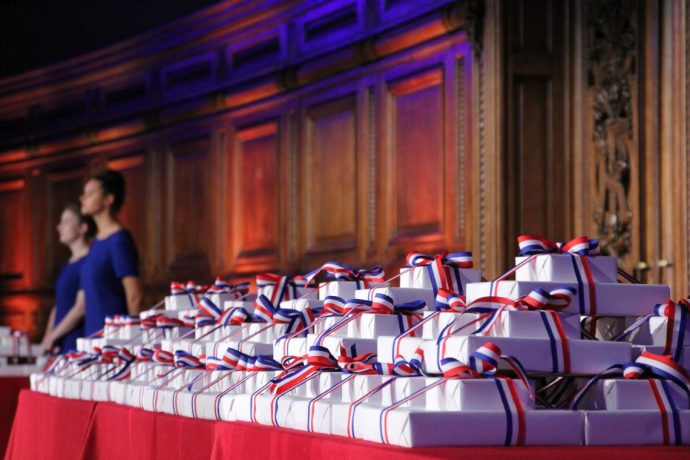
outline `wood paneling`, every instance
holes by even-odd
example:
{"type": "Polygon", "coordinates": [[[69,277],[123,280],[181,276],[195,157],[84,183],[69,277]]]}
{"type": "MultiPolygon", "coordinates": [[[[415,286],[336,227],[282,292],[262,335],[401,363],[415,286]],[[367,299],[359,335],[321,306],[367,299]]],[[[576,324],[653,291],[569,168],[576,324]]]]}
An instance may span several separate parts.
{"type": "Polygon", "coordinates": [[[387,237],[391,244],[409,245],[421,242],[438,242],[443,240],[445,199],[443,173],[445,166],[443,121],[444,113],[443,73],[441,69],[434,68],[397,79],[388,83],[388,113],[389,165],[382,173],[389,190],[391,226],[387,237]]]}
{"type": "Polygon", "coordinates": [[[303,185],[304,184],[303,206],[306,211],[303,218],[306,244],[305,250],[308,254],[350,252],[356,249],[358,244],[358,228],[362,225],[358,213],[358,191],[363,184],[358,183],[358,171],[361,166],[357,156],[357,117],[356,96],[353,95],[311,107],[307,110],[306,121],[303,185]]]}
{"type": "Polygon", "coordinates": [[[28,210],[26,204],[26,181],[21,178],[0,181],[0,255],[0,282],[4,286],[21,286],[26,284],[27,280],[28,242],[29,232],[25,225],[28,210]]]}
{"type": "Polygon", "coordinates": [[[167,175],[166,200],[167,206],[166,241],[168,273],[183,277],[204,274],[208,277],[209,269],[209,254],[211,250],[214,232],[212,225],[212,204],[211,197],[214,189],[208,185],[212,175],[209,150],[210,146],[208,136],[192,140],[178,142],[170,146],[167,158],[167,175]]]}
{"type": "Polygon", "coordinates": [[[233,244],[234,261],[238,270],[259,270],[277,265],[279,261],[278,249],[280,221],[279,212],[284,196],[281,192],[280,167],[281,166],[279,121],[273,120],[247,127],[239,128],[235,131],[231,155],[232,175],[232,216],[228,223],[233,244]]]}
{"type": "Polygon", "coordinates": [[[534,233],[557,241],[568,237],[569,215],[567,200],[569,187],[566,179],[568,168],[563,120],[565,99],[563,89],[565,52],[563,33],[566,24],[562,2],[547,0],[508,2],[504,3],[505,49],[506,118],[505,123],[504,180],[505,225],[503,233],[507,246],[504,263],[507,267],[517,251],[516,236],[525,233],[534,233]]]}
{"type": "Polygon", "coordinates": [[[54,170],[46,174],[46,178],[48,185],[47,195],[49,202],[45,219],[44,237],[47,242],[46,249],[46,261],[47,277],[51,284],[58,273],[59,268],[67,262],[70,256],[70,250],[60,243],[56,228],[62,213],[68,203],[80,204],[79,198],[82,193],[84,183],[88,176],[85,166],[77,165],[68,169],[54,170]]]}
{"type": "Polygon", "coordinates": [[[125,179],[126,185],[126,195],[124,204],[119,213],[118,217],[124,227],[130,231],[140,252],[140,258],[142,253],[141,249],[143,245],[148,244],[147,231],[147,220],[149,213],[146,211],[150,209],[149,196],[147,195],[145,158],[143,153],[129,155],[112,157],[107,163],[107,167],[120,172],[125,179]]]}

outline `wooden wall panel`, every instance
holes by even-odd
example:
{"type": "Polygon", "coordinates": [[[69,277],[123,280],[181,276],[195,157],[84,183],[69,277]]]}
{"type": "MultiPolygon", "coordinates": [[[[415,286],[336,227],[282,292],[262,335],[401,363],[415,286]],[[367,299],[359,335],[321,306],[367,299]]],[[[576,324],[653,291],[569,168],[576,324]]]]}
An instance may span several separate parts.
{"type": "Polygon", "coordinates": [[[208,136],[187,141],[180,141],[170,146],[167,159],[166,215],[166,248],[169,273],[183,278],[194,275],[198,276],[204,274],[208,277],[209,269],[209,254],[212,249],[211,243],[214,233],[211,216],[213,203],[211,199],[214,188],[209,186],[209,179],[212,175],[210,160],[208,136]]]}
{"type": "Polygon", "coordinates": [[[361,223],[358,214],[358,189],[365,185],[357,182],[360,165],[357,156],[358,144],[356,96],[352,95],[308,108],[305,124],[306,123],[303,182],[304,186],[303,205],[306,211],[304,217],[306,245],[304,249],[307,254],[331,253],[341,257],[353,254],[358,245],[358,229],[361,223]]]}
{"type": "Polygon", "coordinates": [[[56,227],[60,219],[62,211],[68,203],[74,203],[80,206],[79,199],[82,193],[85,180],[89,177],[86,168],[79,164],[68,169],[54,170],[46,174],[48,189],[47,193],[48,199],[47,214],[45,218],[45,226],[43,230],[44,240],[48,242],[46,246],[46,276],[51,285],[58,273],[59,268],[68,261],[70,254],[69,249],[60,243],[56,227]]]}
{"type": "Polygon", "coordinates": [[[143,152],[129,155],[113,157],[107,162],[107,167],[120,172],[126,180],[126,195],[124,204],[118,216],[123,226],[130,231],[134,239],[141,257],[145,252],[141,249],[149,242],[147,236],[147,222],[150,211],[149,197],[147,193],[145,159],[143,152]]]}
{"type": "Polygon", "coordinates": [[[388,139],[390,139],[388,163],[382,174],[389,191],[390,228],[387,238],[391,244],[407,246],[420,243],[441,243],[444,239],[444,220],[445,186],[443,178],[445,167],[444,142],[444,110],[443,71],[437,67],[397,79],[388,83],[388,139]]]}
{"type": "Polygon", "coordinates": [[[15,286],[19,287],[27,285],[28,269],[27,263],[29,231],[26,227],[26,219],[28,210],[26,204],[26,182],[22,177],[8,180],[0,181],[0,282],[5,286],[15,286]]]}
{"type": "MultiPolygon", "coordinates": [[[[87,175],[106,166],[123,172],[127,183],[127,198],[119,219],[132,232],[140,252],[147,301],[156,301],[171,279],[209,282],[213,275],[250,277],[260,271],[304,272],[329,259],[359,267],[380,262],[389,270],[400,266],[407,250],[473,249],[468,234],[473,225],[474,80],[473,59],[457,3],[450,0],[416,2],[353,0],[346,5],[289,2],[263,9],[256,5],[242,9],[222,8],[195,24],[182,24],[178,36],[196,36],[195,42],[180,41],[159,54],[163,37],[124,50],[114,62],[111,55],[91,72],[60,76],[60,92],[51,87],[53,77],[17,86],[17,82],[0,83],[12,106],[11,114],[0,105],[0,123],[26,113],[28,145],[14,146],[0,139],[0,182],[22,176],[26,181],[23,203],[35,209],[21,224],[33,247],[50,236],[46,259],[28,256],[29,244],[22,251],[31,279],[39,278],[18,316],[29,322],[37,307],[43,309],[54,271],[67,255],[55,238],[56,219],[64,200],[79,193],[87,175]],[[89,117],[64,118],[54,111],[55,125],[48,132],[33,124],[33,113],[55,105],[63,92],[84,103],[89,117]]],[[[7,205],[15,210],[14,198],[6,199],[7,205]]],[[[0,297],[17,293],[1,290],[0,297]]]]}
{"type": "Polygon", "coordinates": [[[565,60],[564,31],[566,21],[562,2],[550,0],[504,2],[505,60],[505,148],[503,154],[503,187],[505,222],[503,237],[507,243],[503,263],[508,266],[517,250],[516,236],[525,233],[534,233],[553,240],[560,240],[573,236],[568,234],[570,212],[568,208],[569,186],[567,179],[569,164],[567,156],[564,126],[565,101],[564,90],[564,64],[565,60]]]}
{"type": "Polygon", "coordinates": [[[257,270],[276,266],[279,262],[278,252],[280,220],[279,213],[281,196],[280,163],[280,137],[278,120],[267,122],[237,129],[234,136],[231,164],[232,172],[232,217],[229,221],[230,234],[233,242],[234,261],[238,271],[257,270]]]}

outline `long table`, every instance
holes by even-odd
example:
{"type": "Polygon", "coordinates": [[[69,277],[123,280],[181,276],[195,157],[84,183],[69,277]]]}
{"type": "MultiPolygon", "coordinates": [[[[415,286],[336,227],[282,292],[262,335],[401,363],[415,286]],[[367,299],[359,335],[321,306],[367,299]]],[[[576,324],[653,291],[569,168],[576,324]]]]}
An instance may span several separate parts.
{"type": "Polygon", "coordinates": [[[362,441],[241,422],[217,422],[149,412],[116,404],[61,399],[22,389],[5,459],[39,458],[44,459],[154,459],[239,458],[264,459],[297,458],[301,460],[339,458],[387,460],[473,458],[551,460],[556,457],[560,460],[572,458],[605,458],[609,460],[636,458],[673,460],[690,458],[690,446],[675,447],[653,446],[576,447],[527,447],[400,448],[362,441]]]}
{"type": "Polygon", "coordinates": [[[2,376],[0,379],[0,453],[4,453],[8,440],[14,417],[19,394],[21,390],[29,387],[29,378],[25,376],[2,376]]]}

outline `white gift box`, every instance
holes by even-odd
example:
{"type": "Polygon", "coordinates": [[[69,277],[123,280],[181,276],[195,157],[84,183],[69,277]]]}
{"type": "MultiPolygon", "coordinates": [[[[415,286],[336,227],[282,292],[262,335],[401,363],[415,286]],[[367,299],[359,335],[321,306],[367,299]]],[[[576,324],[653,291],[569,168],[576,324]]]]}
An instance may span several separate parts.
{"type": "Polygon", "coordinates": [[[108,387],[108,400],[115,403],[120,404],[125,404],[127,387],[130,383],[127,381],[112,381],[108,387]]]}
{"type": "MultiPolygon", "coordinates": [[[[362,404],[355,410],[351,421],[347,415],[349,411],[349,404],[333,404],[332,432],[365,440],[407,447],[436,446],[505,445],[508,438],[515,444],[518,434],[514,417],[509,426],[505,411],[429,411],[413,408],[398,408],[388,412],[386,417],[382,417],[383,408],[362,404]]],[[[576,411],[546,410],[525,411],[525,437],[524,441],[526,445],[580,445],[583,441],[583,414],[576,411]]]]}
{"type": "MultiPolygon", "coordinates": [[[[656,345],[663,346],[666,344],[668,335],[668,324],[669,318],[665,317],[652,316],[646,325],[642,326],[633,336],[632,341],[637,344],[646,345],[656,345]]],[[[681,324],[678,318],[676,318],[674,326],[676,330],[676,334],[683,333],[685,338],[685,344],[690,345],[690,321],[685,321],[685,324],[681,324]],[[681,333],[681,328],[683,329],[681,333]]]]}
{"type": "MultiPolygon", "coordinates": [[[[633,359],[637,359],[643,352],[647,352],[659,355],[668,354],[672,354],[675,355],[671,349],[668,353],[665,352],[665,347],[660,345],[637,345],[633,344],[633,359]]],[[[678,364],[690,372],[690,345],[682,346],[682,349],[679,354],[678,364]]]]}
{"type": "Polygon", "coordinates": [[[399,377],[375,375],[362,375],[360,374],[347,381],[341,388],[341,401],[346,402],[354,402],[366,396],[366,402],[369,404],[381,404],[385,388],[394,383],[393,381],[399,377]],[[383,385],[390,381],[387,385],[383,385]]]}
{"type": "MultiPolygon", "coordinates": [[[[404,268],[400,269],[400,288],[410,288],[433,289],[433,284],[431,280],[427,266],[418,266],[420,267],[404,268]]],[[[452,291],[457,292],[465,292],[466,284],[481,281],[481,271],[478,269],[457,268],[448,270],[452,284],[452,291]]]]}
{"type": "Polygon", "coordinates": [[[235,295],[227,292],[219,292],[217,293],[206,293],[205,295],[208,299],[212,301],[218,308],[223,309],[225,304],[236,299],[235,295]]]}
{"type": "Polygon", "coordinates": [[[229,310],[235,308],[244,308],[249,314],[253,314],[255,306],[255,294],[250,296],[246,297],[242,300],[230,300],[223,302],[223,310],[229,310]]]}
{"type": "MultiPolygon", "coordinates": [[[[412,376],[412,377],[397,378],[394,382],[384,388],[381,393],[381,406],[389,406],[398,402],[425,388],[428,385],[440,379],[431,377],[412,376]]],[[[427,398],[432,390],[428,390],[419,394],[419,396],[408,401],[403,404],[404,407],[426,408],[427,404],[427,398]]],[[[440,384],[441,388],[446,384],[440,384]]]]}
{"type": "Polygon", "coordinates": [[[240,372],[218,371],[208,373],[194,381],[190,390],[188,386],[185,386],[175,394],[175,401],[177,414],[188,417],[203,418],[209,418],[214,419],[215,407],[205,407],[209,403],[213,404],[213,400],[208,398],[202,398],[202,396],[213,395],[214,398],[231,385],[239,379],[240,372]]]}
{"type": "Polygon", "coordinates": [[[188,310],[196,308],[196,301],[194,295],[183,293],[182,294],[170,295],[165,297],[165,310],[173,310],[177,311],[182,310],[188,310]]]}
{"type": "MultiPolygon", "coordinates": [[[[527,311],[505,310],[499,316],[492,329],[488,335],[494,337],[535,338],[548,338],[549,334],[546,326],[544,322],[544,314],[548,317],[549,313],[542,314],[541,312],[535,311],[527,311]]],[[[580,320],[580,314],[557,313],[566,336],[571,339],[581,339],[580,320]]]]}
{"type": "Polygon", "coordinates": [[[394,304],[399,304],[422,300],[427,304],[425,310],[433,309],[435,304],[435,296],[432,290],[428,289],[414,288],[390,287],[379,287],[381,288],[356,290],[354,298],[368,300],[372,300],[377,293],[385,294],[393,299],[394,304]]]}
{"type": "MultiPolygon", "coordinates": [[[[664,444],[664,435],[659,410],[625,410],[623,411],[583,411],[585,418],[585,440],[587,445],[657,445],[664,444]]],[[[683,444],[690,444],[690,410],[678,410],[679,429],[683,444]]],[[[672,445],[675,440],[672,417],[669,417],[668,432],[669,440],[672,445]]]]}
{"type": "Polygon", "coordinates": [[[365,285],[360,281],[338,281],[336,280],[332,281],[319,283],[318,298],[322,300],[329,296],[335,296],[347,300],[355,297],[355,292],[359,289],[363,289],[365,285]]]}
{"type": "MultiPolygon", "coordinates": [[[[626,329],[629,326],[638,318],[634,317],[591,317],[581,316],[581,325],[583,320],[585,321],[583,328],[584,332],[585,332],[599,340],[611,340],[626,329]]],[[[629,336],[625,341],[631,341],[629,336]]]]}
{"type": "Polygon", "coordinates": [[[49,374],[41,372],[35,372],[30,375],[30,390],[43,393],[48,393],[49,374]]]}
{"type": "Polygon", "coordinates": [[[424,312],[424,318],[434,317],[423,324],[422,337],[426,339],[436,339],[449,324],[454,323],[452,327],[456,334],[461,335],[470,335],[480,327],[482,323],[479,319],[482,315],[473,313],[462,313],[446,311],[434,312],[424,312]]]}
{"type": "Polygon", "coordinates": [[[102,348],[105,343],[105,339],[101,338],[77,338],[76,342],[76,346],[78,351],[92,352],[95,347],[102,348]]]}
{"type": "MultiPolygon", "coordinates": [[[[285,290],[286,294],[286,297],[296,299],[301,298],[318,299],[318,291],[313,286],[309,287],[303,287],[287,286],[285,290]]],[[[270,299],[273,293],[274,287],[273,285],[266,285],[257,289],[257,296],[263,295],[270,299]]]]}
{"type": "MultiPolygon", "coordinates": [[[[573,263],[574,257],[567,254],[542,254],[534,256],[530,262],[526,263],[516,270],[515,277],[517,281],[534,281],[539,282],[543,281],[564,282],[577,282],[576,272],[573,263]]],[[[600,283],[617,283],[617,258],[609,256],[594,256],[587,258],[593,280],[600,283]]],[[[530,256],[515,257],[516,266],[530,257],[530,256]]]]}
{"type": "Polygon", "coordinates": [[[303,311],[310,307],[313,310],[323,307],[324,302],[323,300],[315,299],[304,298],[302,299],[288,300],[280,302],[280,308],[292,310],[303,311]]]}
{"type": "Polygon", "coordinates": [[[280,363],[285,356],[293,356],[300,357],[306,355],[308,351],[307,346],[307,337],[292,337],[288,338],[282,338],[275,341],[273,347],[273,359],[280,363]]]}
{"type": "MultiPolygon", "coordinates": [[[[502,354],[511,356],[519,360],[528,372],[541,373],[554,373],[554,356],[562,372],[562,360],[560,343],[556,344],[557,350],[552,350],[550,341],[546,339],[512,338],[498,337],[466,336],[453,336],[448,338],[444,338],[446,355],[441,357],[440,351],[443,345],[442,341],[427,340],[423,341],[422,346],[424,353],[424,367],[426,372],[437,374],[441,372],[439,364],[441,358],[446,357],[458,359],[461,363],[469,363],[470,354],[489,341],[500,347],[502,354]]],[[[568,340],[570,359],[570,374],[577,375],[592,375],[600,373],[609,367],[616,364],[631,361],[632,349],[631,344],[620,342],[610,342],[583,340],[568,340]]],[[[411,357],[403,354],[407,359],[411,357]]]]}
{"type": "MultiPolygon", "coordinates": [[[[355,298],[357,290],[365,289],[364,283],[360,281],[336,281],[323,282],[319,284],[319,299],[323,300],[329,296],[334,296],[339,297],[345,300],[355,298]]],[[[378,288],[382,288],[391,286],[387,281],[383,283],[375,283],[374,285],[378,288]]]]}
{"type": "MultiPolygon", "coordinates": [[[[501,411],[504,407],[502,402],[497,379],[488,378],[486,379],[449,379],[445,383],[435,386],[426,392],[426,409],[442,411],[501,411]]],[[[534,401],[530,398],[530,393],[520,380],[514,378],[512,385],[524,410],[534,410],[534,401]]],[[[430,383],[436,379],[428,379],[430,383]]]]}
{"type": "Polygon", "coordinates": [[[382,336],[377,339],[377,361],[386,364],[393,364],[398,354],[408,360],[412,358],[417,348],[421,347],[424,342],[423,338],[413,337],[402,337],[396,341],[394,336],[382,336]]]}
{"type": "Polygon", "coordinates": [[[117,334],[117,338],[124,340],[133,340],[137,338],[142,338],[142,328],[138,325],[126,325],[120,327],[117,334]]]}
{"type": "MultiPolygon", "coordinates": [[[[591,400],[595,404],[584,408],[602,410],[658,410],[658,404],[652,386],[661,384],[657,381],[622,379],[604,379],[597,382],[596,397],[591,400]]],[[[668,390],[667,394],[672,398],[676,407],[680,409],[686,409],[690,408],[687,394],[674,382],[668,381],[664,385],[668,390]]]]}
{"type": "Polygon", "coordinates": [[[246,341],[224,341],[220,342],[213,342],[204,344],[206,356],[211,356],[222,357],[228,348],[233,348],[238,351],[242,352],[251,356],[268,355],[272,355],[273,351],[273,343],[246,341]]]}
{"type": "MultiPolygon", "coordinates": [[[[388,336],[401,334],[416,325],[420,320],[421,314],[417,315],[391,314],[377,314],[365,312],[359,315],[352,321],[347,324],[346,333],[348,337],[354,337],[374,339],[380,336],[388,336]]],[[[410,332],[412,336],[421,335],[422,330],[410,332]]]]}
{"type": "MultiPolygon", "coordinates": [[[[371,338],[363,338],[341,337],[333,335],[329,335],[322,338],[321,346],[327,348],[336,359],[341,355],[341,349],[344,349],[347,356],[352,357],[367,353],[377,353],[377,339],[371,338]]],[[[315,344],[320,335],[312,334],[307,335],[307,351],[315,344]]]]}
{"type": "Polygon", "coordinates": [[[284,427],[305,431],[326,434],[331,434],[331,425],[332,413],[331,415],[332,400],[327,399],[313,400],[309,398],[292,397],[290,412],[285,423],[284,427]]]}
{"type": "MultiPolygon", "coordinates": [[[[577,293],[570,305],[560,312],[567,313],[577,313],[585,315],[612,316],[642,316],[648,314],[653,306],[666,300],[670,294],[669,287],[660,285],[630,284],[612,284],[597,283],[589,287],[595,291],[596,311],[592,311],[589,301],[589,295],[587,289],[577,293]],[[580,300],[584,302],[581,310],[580,300]]],[[[568,287],[578,289],[577,283],[514,281],[501,281],[493,283],[495,290],[495,295],[515,300],[527,295],[537,287],[549,291],[559,288],[568,287]]],[[[470,303],[480,298],[492,295],[492,283],[488,282],[469,284],[466,291],[468,303],[470,303]]]]}

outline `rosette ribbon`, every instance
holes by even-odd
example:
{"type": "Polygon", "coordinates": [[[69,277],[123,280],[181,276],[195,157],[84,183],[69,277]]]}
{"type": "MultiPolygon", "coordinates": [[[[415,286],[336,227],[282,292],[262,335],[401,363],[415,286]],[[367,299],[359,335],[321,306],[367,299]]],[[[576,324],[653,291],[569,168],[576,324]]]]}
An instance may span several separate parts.
{"type": "Polygon", "coordinates": [[[255,304],[254,319],[260,322],[279,324],[287,324],[286,335],[305,328],[313,322],[315,318],[315,312],[309,307],[301,311],[276,307],[266,296],[262,294],[256,299],[255,304]]]}

